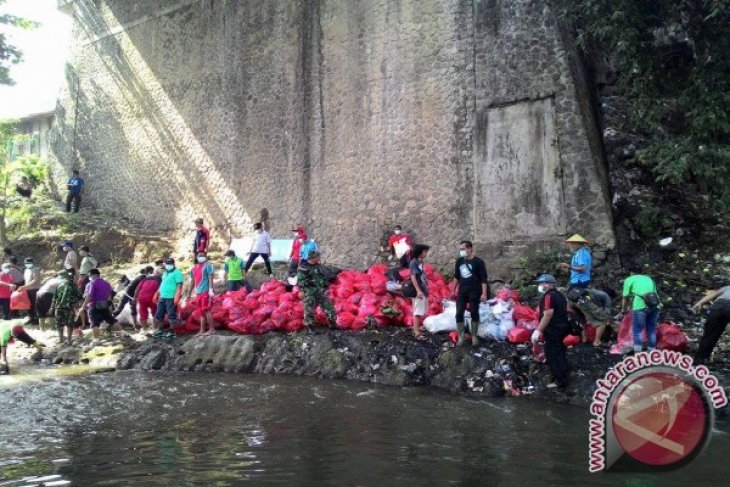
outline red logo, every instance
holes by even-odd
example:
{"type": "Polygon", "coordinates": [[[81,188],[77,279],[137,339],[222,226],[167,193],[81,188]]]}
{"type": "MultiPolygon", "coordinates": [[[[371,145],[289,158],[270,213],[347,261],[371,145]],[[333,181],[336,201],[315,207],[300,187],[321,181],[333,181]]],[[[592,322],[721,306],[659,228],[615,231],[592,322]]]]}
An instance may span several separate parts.
{"type": "Polygon", "coordinates": [[[626,384],[614,397],[611,419],[615,438],[623,452],[642,464],[658,467],[675,468],[693,459],[702,449],[706,443],[712,423],[711,413],[703,391],[695,382],[674,372],[654,371],[640,375],[626,384]]]}

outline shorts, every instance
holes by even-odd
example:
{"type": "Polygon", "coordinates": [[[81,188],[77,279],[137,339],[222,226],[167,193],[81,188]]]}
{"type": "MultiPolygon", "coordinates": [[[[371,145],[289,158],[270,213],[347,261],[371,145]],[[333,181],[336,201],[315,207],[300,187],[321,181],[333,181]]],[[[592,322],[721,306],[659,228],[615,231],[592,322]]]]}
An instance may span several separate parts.
{"type": "Polygon", "coordinates": [[[41,294],[38,294],[36,300],[36,312],[38,317],[42,318],[51,317],[50,311],[52,303],[53,297],[53,293],[45,293],[41,294]]]}
{"type": "Polygon", "coordinates": [[[111,308],[102,309],[90,308],[88,311],[90,324],[92,328],[100,327],[102,323],[106,323],[110,326],[116,324],[117,320],[113,317],[112,313],[111,308]]]}
{"type": "Polygon", "coordinates": [[[193,301],[198,308],[203,311],[209,311],[211,307],[211,298],[207,291],[206,292],[196,295],[193,301]]]}
{"type": "Polygon", "coordinates": [[[413,316],[425,317],[427,313],[428,303],[428,298],[426,297],[421,298],[417,297],[416,298],[412,298],[413,316]]]}

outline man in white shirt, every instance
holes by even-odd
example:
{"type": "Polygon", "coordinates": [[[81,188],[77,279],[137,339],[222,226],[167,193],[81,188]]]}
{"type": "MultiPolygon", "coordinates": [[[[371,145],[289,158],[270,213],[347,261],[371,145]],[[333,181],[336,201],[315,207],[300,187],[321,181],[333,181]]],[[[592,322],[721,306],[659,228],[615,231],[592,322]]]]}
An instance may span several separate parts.
{"type": "Polygon", "coordinates": [[[272,267],[269,260],[269,257],[271,253],[271,236],[267,231],[263,229],[263,225],[259,222],[254,224],[254,229],[255,233],[254,240],[245,268],[245,272],[247,273],[254,262],[259,256],[263,259],[270,278],[274,278],[272,267]]]}

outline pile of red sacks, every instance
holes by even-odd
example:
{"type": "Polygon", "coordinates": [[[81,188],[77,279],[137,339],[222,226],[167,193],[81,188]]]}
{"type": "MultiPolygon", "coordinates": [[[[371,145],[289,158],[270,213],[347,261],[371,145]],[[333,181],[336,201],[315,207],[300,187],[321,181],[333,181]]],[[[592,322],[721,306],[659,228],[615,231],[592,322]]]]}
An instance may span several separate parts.
{"type": "MultiPolygon", "coordinates": [[[[293,332],[303,328],[302,291],[296,286],[288,293],[283,283],[271,280],[262,285],[260,289],[249,293],[245,289],[214,296],[210,307],[215,328],[226,328],[240,334],[262,334],[271,331],[293,332]]],[[[365,272],[344,269],[329,287],[328,294],[334,305],[337,317],[336,326],[341,329],[362,330],[371,319],[377,326],[412,326],[413,321],[411,300],[400,296],[395,296],[386,290],[386,264],[376,264],[365,272]]],[[[443,311],[441,301],[453,295],[453,284],[449,285],[441,274],[436,271],[427,263],[424,267],[429,283],[429,303],[428,314],[438,314],[443,311]]],[[[181,318],[184,324],[175,330],[181,333],[197,332],[203,311],[192,301],[181,308],[181,318]]],[[[319,307],[314,315],[318,325],[328,325],[326,315],[319,307]]],[[[400,275],[402,280],[409,279],[409,270],[401,270],[400,275]]]]}

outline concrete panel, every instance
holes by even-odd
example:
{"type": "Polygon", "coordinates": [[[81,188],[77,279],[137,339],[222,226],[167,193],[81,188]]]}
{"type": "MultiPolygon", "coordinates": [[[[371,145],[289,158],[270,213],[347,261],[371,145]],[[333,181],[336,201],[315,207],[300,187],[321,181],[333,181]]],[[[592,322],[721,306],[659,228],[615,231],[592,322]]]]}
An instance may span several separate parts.
{"type": "Polygon", "coordinates": [[[562,232],[565,226],[560,163],[555,128],[555,106],[552,97],[540,100],[523,102],[489,109],[484,144],[487,149],[486,158],[478,161],[475,167],[474,234],[477,240],[486,242],[503,241],[508,234],[512,238],[553,236],[562,232]]]}

